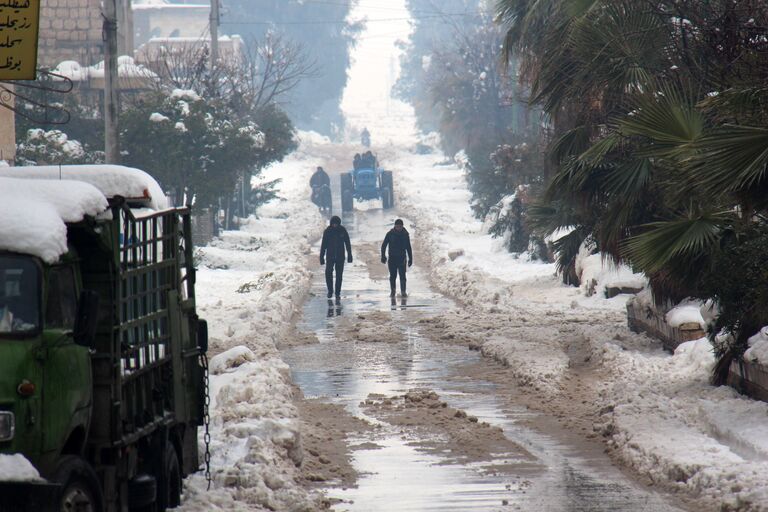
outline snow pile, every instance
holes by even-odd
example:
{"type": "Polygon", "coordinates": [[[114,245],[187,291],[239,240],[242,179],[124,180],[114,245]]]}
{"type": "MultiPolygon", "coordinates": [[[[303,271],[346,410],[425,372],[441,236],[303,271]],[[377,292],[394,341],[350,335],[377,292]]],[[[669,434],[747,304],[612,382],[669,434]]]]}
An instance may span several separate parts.
{"type": "Polygon", "coordinates": [[[646,353],[622,350],[606,343],[604,358],[614,377],[614,383],[604,394],[604,423],[596,428],[609,438],[609,444],[621,460],[657,482],[704,497],[719,505],[722,510],[766,510],[768,505],[768,483],[763,476],[768,469],[768,425],[765,421],[768,405],[741,397],[731,388],[709,386],[708,378],[715,361],[711,345],[706,337],[680,345],[672,358],[660,353],[646,353]]]}
{"type": "Polygon", "coordinates": [[[759,332],[749,338],[748,341],[749,348],[745,352],[743,356],[745,360],[763,363],[768,363],[768,326],[762,328],[759,332]]]}
{"type": "Polygon", "coordinates": [[[168,117],[162,114],[155,112],[154,112],[150,115],[149,119],[151,122],[158,123],[170,121],[168,117]]]}
{"type": "Polygon", "coordinates": [[[194,90],[188,89],[174,89],[171,93],[170,97],[173,99],[180,100],[192,101],[193,102],[201,100],[201,97],[194,90]]]}
{"type": "Polygon", "coordinates": [[[300,309],[304,298],[309,292],[312,276],[306,265],[306,257],[326,223],[310,201],[309,174],[323,162],[306,157],[306,146],[293,155],[265,171],[264,179],[282,179],[278,187],[279,198],[260,208],[258,219],[252,217],[237,231],[227,231],[210,245],[197,250],[196,259],[198,263],[197,300],[198,314],[209,321],[211,387],[212,489],[208,492],[202,473],[189,477],[182,509],[191,511],[242,510],[246,502],[249,510],[321,510],[322,495],[309,493],[300,486],[298,466],[303,456],[297,411],[292,404],[292,386],[289,369],[282,360],[276,347],[288,334],[292,318],[300,309]]]}
{"type": "Polygon", "coordinates": [[[585,295],[590,296],[596,293],[605,296],[606,290],[610,288],[639,290],[647,286],[647,279],[643,274],[635,273],[626,265],[617,265],[607,259],[600,253],[592,253],[591,244],[583,242],[576,259],[575,270],[581,281],[581,289],[585,295]]]}
{"type": "Polygon", "coordinates": [[[516,329],[503,338],[494,336],[486,340],[482,346],[481,351],[486,357],[490,357],[500,362],[509,368],[515,377],[517,385],[530,387],[538,391],[549,391],[561,385],[561,381],[569,366],[569,358],[560,348],[558,340],[553,339],[548,343],[542,344],[541,340],[534,336],[530,336],[530,329],[516,329]],[[543,352],[547,353],[547,357],[541,357],[543,352]]]}
{"type": "MultiPolygon", "coordinates": [[[[37,256],[49,263],[57,261],[60,256],[67,252],[66,223],[80,221],[86,216],[95,216],[103,212],[107,207],[107,201],[103,194],[93,186],[86,183],[72,181],[65,182],[45,180],[34,181],[0,177],[0,249],[15,252],[37,256]]],[[[11,168],[1,168],[3,172],[11,168]]]]}
{"type": "Polygon", "coordinates": [[[38,472],[30,462],[22,454],[0,454],[0,482],[29,482],[42,481],[38,472]]]}
{"type": "Polygon", "coordinates": [[[0,177],[51,180],[70,180],[88,183],[96,187],[107,197],[122,196],[128,198],[147,200],[149,207],[157,210],[168,209],[168,201],[158,183],[148,174],[141,170],[124,166],[103,164],[105,165],[74,165],[52,166],[8,167],[0,168],[0,177]]]}
{"type": "Polygon", "coordinates": [[[61,75],[75,82],[87,80],[88,76],[87,69],[82,66],[78,61],[61,61],[51,72],[55,74],[61,75]]]}
{"type": "Polygon", "coordinates": [[[666,313],[665,318],[667,324],[671,327],[678,328],[684,324],[694,323],[699,325],[702,329],[706,329],[706,322],[702,314],[703,302],[694,300],[688,300],[682,302],[666,313]]]}
{"type": "MultiPolygon", "coordinates": [[[[104,79],[104,62],[101,61],[94,65],[85,67],[78,62],[74,61],[61,61],[52,71],[55,75],[60,75],[70,79],[74,82],[86,81],[92,79],[104,79]]],[[[136,64],[133,58],[126,55],[118,57],[117,64],[118,77],[130,79],[135,78],[157,80],[158,75],[144,66],[136,64]]]]}

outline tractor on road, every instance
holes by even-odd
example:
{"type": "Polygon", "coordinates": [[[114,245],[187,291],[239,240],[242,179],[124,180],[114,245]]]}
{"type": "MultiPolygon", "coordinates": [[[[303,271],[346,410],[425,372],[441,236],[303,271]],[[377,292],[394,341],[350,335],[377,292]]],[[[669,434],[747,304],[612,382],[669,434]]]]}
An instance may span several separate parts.
{"type": "Polygon", "coordinates": [[[352,211],[354,199],[362,200],[381,199],[383,209],[391,209],[394,205],[393,176],[391,171],[382,170],[378,165],[376,159],[369,151],[360,158],[356,158],[353,170],[341,174],[341,203],[343,212],[352,211]]]}

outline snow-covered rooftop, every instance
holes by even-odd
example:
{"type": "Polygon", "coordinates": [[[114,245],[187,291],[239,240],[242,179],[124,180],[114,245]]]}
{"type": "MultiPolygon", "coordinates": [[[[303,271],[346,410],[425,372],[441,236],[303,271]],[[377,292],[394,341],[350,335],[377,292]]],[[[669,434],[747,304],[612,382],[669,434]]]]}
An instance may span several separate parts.
{"type": "MultiPolygon", "coordinates": [[[[73,81],[78,82],[86,81],[90,79],[104,78],[104,62],[101,61],[91,66],[83,66],[76,61],[61,61],[52,72],[66,77],[73,81]]],[[[123,55],[118,58],[118,77],[127,79],[134,78],[152,80],[156,80],[159,76],[149,69],[142,65],[136,64],[133,58],[129,56],[123,55]]]]}
{"type": "Polygon", "coordinates": [[[105,165],[74,165],[52,166],[8,167],[0,168],[0,177],[48,180],[72,180],[86,182],[96,187],[106,197],[122,196],[131,199],[145,199],[148,207],[157,210],[168,208],[168,202],[159,184],[148,174],[141,170],[124,166],[103,164],[105,165]]]}
{"type": "Polygon", "coordinates": [[[0,250],[4,250],[38,256],[46,262],[55,262],[63,254],[67,252],[66,222],[79,222],[86,216],[95,216],[105,211],[108,205],[104,194],[91,184],[78,181],[31,180],[0,177],[0,250]]]}

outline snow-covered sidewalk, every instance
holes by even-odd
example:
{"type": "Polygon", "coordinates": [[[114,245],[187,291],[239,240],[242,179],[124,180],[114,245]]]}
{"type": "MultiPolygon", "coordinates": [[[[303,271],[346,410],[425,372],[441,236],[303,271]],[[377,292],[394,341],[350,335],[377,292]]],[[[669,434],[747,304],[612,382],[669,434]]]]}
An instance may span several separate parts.
{"type": "MultiPolygon", "coordinates": [[[[587,299],[579,289],[562,285],[553,265],[516,259],[503,249],[501,242],[482,232],[482,223],[473,217],[469,206],[470,195],[461,169],[453,165],[435,165],[443,156],[404,154],[387,166],[399,171],[394,180],[401,213],[414,221],[415,239],[425,253],[415,256],[430,259],[432,284],[462,302],[472,313],[471,321],[488,329],[480,343],[485,354],[509,365],[519,385],[532,387],[548,401],[564,393],[570,384],[574,347],[592,364],[596,364],[599,380],[589,392],[599,413],[592,428],[604,436],[615,457],[662,486],[689,494],[709,510],[768,510],[768,404],[743,398],[728,387],[714,388],[707,383],[714,359],[706,339],[682,345],[675,355],[666,354],[656,342],[626,329],[625,295],[606,300],[597,295],[587,299]]],[[[471,325],[462,334],[471,335],[471,325]]]]}
{"type": "Polygon", "coordinates": [[[298,466],[303,458],[297,411],[292,402],[292,390],[288,366],[282,360],[276,346],[289,331],[292,318],[308,293],[312,275],[306,264],[312,242],[321,234],[325,221],[309,201],[308,179],[318,162],[310,155],[312,134],[300,134],[305,141],[300,149],[285,161],[265,171],[264,180],[280,178],[279,199],[261,207],[258,218],[251,217],[239,231],[228,231],[208,246],[198,249],[197,303],[199,316],[208,320],[210,341],[211,448],[213,485],[208,492],[202,472],[191,476],[186,483],[182,510],[269,510],[292,511],[315,510],[321,508],[322,495],[308,492],[300,486],[298,466]]]}

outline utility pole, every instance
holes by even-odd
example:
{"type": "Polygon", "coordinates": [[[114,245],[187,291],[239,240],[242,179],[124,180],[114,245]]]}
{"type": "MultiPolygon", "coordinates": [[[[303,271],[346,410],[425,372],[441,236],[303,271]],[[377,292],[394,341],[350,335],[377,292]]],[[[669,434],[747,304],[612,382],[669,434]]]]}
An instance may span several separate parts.
{"type": "Polygon", "coordinates": [[[211,43],[211,67],[213,68],[218,61],[219,53],[218,27],[220,22],[219,9],[219,0],[211,0],[210,18],[209,19],[211,43]]]}
{"type": "Polygon", "coordinates": [[[116,0],[103,0],[104,74],[104,110],[105,132],[105,161],[109,164],[119,163],[118,127],[118,96],[117,92],[118,84],[117,57],[118,50],[117,41],[117,13],[116,0]]]}

